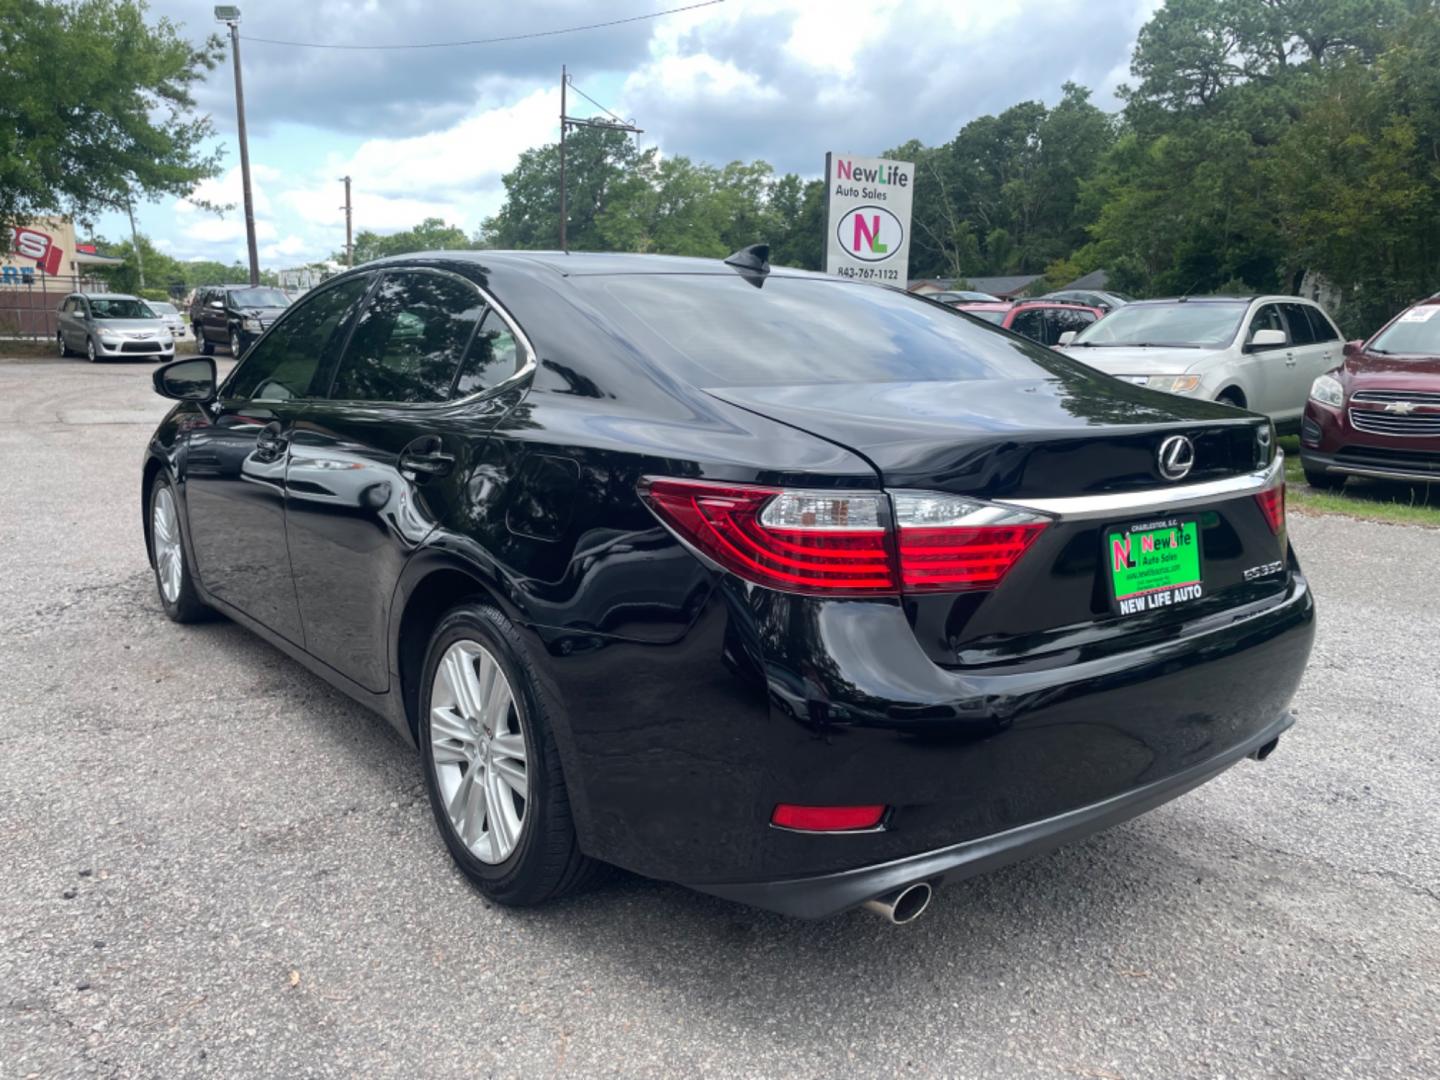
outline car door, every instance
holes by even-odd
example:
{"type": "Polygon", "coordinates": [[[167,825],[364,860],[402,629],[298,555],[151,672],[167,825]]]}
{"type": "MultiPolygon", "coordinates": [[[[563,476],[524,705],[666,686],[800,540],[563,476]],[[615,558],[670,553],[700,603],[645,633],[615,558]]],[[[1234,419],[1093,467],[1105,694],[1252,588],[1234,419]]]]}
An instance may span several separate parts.
{"type": "Polygon", "coordinates": [[[210,424],[189,431],[181,466],[182,491],[197,575],[206,592],[248,615],[295,644],[305,644],[286,539],[284,507],[284,479],[295,417],[330,372],[349,325],[374,275],[348,278],[311,293],[237,366],[210,408],[210,424]]]}
{"type": "Polygon", "coordinates": [[[1281,304],[1290,337],[1290,348],[1287,354],[1287,369],[1290,376],[1286,390],[1286,407],[1297,415],[1302,412],[1314,378],[1330,369],[1326,359],[1331,349],[1322,341],[1317,341],[1314,322],[1310,317],[1309,305],[1299,302],[1281,304]]]}
{"type": "Polygon", "coordinates": [[[1286,327],[1278,304],[1272,302],[1259,305],[1252,314],[1244,335],[1241,354],[1237,366],[1241,371],[1249,409],[1274,416],[1289,410],[1288,389],[1294,378],[1286,359],[1290,349],[1286,327]],[[1269,346],[1252,344],[1254,337],[1259,330],[1276,330],[1287,334],[1286,343],[1269,346]]]}
{"type": "Polygon", "coordinates": [[[409,268],[387,271],[364,305],[323,400],[309,403],[295,425],[287,477],[287,529],[295,586],[309,652],[370,691],[383,692],[389,685],[388,624],[390,605],[406,560],[440,522],[461,520],[476,504],[476,457],[504,408],[486,392],[513,373],[518,366],[517,335],[471,280],[443,270],[409,268]]]}

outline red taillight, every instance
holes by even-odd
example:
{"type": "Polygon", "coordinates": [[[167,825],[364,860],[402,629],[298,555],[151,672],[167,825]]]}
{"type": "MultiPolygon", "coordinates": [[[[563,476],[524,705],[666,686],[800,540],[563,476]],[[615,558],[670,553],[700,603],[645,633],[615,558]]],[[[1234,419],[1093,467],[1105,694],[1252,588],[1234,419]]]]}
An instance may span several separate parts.
{"type": "Polygon", "coordinates": [[[1259,493],[1254,496],[1272,532],[1278,536],[1285,528],[1285,486],[1283,481],[1275,486],[1259,493]]]}
{"type": "Polygon", "coordinates": [[[1050,523],[1041,515],[942,493],[899,491],[891,493],[804,491],[670,478],[649,478],[640,485],[641,498],[680,536],[716,563],[747,581],[789,592],[832,595],[983,590],[995,588],[1050,523]]]}
{"type": "Polygon", "coordinates": [[[1026,523],[1017,525],[943,528],[901,528],[899,535],[902,585],[907,592],[980,590],[994,588],[1046,527],[1045,523],[1026,523]]]}
{"type": "Polygon", "coordinates": [[[883,805],[832,806],[805,806],[789,804],[777,804],[772,815],[772,824],[786,828],[807,831],[829,831],[856,830],[873,828],[879,824],[887,807],[883,805]]]}
{"type": "Polygon", "coordinates": [[[886,530],[880,521],[879,493],[833,494],[818,491],[801,493],[766,487],[656,478],[643,483],[641,493],[650,506],[687,541],[720,565],[750,582],[792,592],[834,594],[895,592],[896,588],[886,530]],[[765,522],[760,519],[772,504],[780,509],[765,522]]]}

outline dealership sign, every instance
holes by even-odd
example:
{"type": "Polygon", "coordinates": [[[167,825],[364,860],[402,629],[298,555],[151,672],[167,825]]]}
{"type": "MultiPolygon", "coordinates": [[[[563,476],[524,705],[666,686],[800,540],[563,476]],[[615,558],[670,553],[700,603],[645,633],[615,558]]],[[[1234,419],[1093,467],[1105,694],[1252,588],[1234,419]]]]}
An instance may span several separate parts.
{"type": "Polygon", "coordinates": [[[28,227],[15,227],[13,236],[12,249],[17,256],[35,260],[38,268],[46,274],[53,276],[60,272],[63,255],[62,250],[55,245],[50,235],[28,227]]]}
{"type": "Polygon", "coordinates": [[[915,169],[912,163],[861,157],[833,152],[826,155],[827,213],[826,272],[841,276],[904,285],[908,277],[909,234],[915,169]]]}

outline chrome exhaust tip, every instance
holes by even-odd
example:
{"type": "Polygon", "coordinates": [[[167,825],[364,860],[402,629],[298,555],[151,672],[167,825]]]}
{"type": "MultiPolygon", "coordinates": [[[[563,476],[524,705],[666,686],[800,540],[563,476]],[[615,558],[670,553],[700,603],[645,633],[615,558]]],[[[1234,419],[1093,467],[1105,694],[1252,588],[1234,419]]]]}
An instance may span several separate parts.
{"type": "Polygon", "coordinates": [[[1274,751],[1278,746],[1279,736],[1265,743],[1252,752],[1249,756],[1258,762],[1266,760],[1274,751]]]}
{"type": "Polygon", "coordinates": [[[881,916],[894,925],[903,925],[914,921],[927,909],[934,891],[928,882],[919,882],[864,902],[863,907],[881,916]]]}

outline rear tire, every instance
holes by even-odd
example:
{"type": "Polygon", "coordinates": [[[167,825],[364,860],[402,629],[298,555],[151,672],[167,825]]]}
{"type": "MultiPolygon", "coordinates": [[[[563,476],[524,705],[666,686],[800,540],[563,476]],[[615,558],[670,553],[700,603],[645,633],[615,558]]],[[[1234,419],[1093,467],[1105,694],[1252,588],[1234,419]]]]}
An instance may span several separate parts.
{"type": "Polygon", "coordinates": [[[1304,473],[1307,484],[1313,488],[1324,491],[1332,491],[1341,488],[1345,482],[1345,477],[1322,472],[1316,472],[1306,468],[1304,473]]]}
{"type": "Polygon", "coordinates": [[[173,621],[184,624],[204,620],[210,616],[212,610],[199,599],[194,587],[194,577],[186,555],[179,519],[179,505],[173,486],[163,475],[152,483],[149,496],[148,514],[152,566],[155,573],[158,594],[167,616],[173,621]]]}
{"type": "Polygon", "coordinates": [[[592,879],[598,865],[580,851],[551,719],[558,706],[550,700],[515,628],[497,609],[484,604],[465,604],[449,612],[435,628],[428,647],[420,685],[418,739],[421,764],[437,826],[454,861],[482,894],[506,906],[534,906],[577,890],[592,879]],[[469,689],[456,693],[457,683],[469,689]]]}

